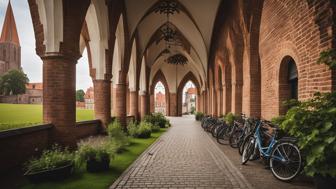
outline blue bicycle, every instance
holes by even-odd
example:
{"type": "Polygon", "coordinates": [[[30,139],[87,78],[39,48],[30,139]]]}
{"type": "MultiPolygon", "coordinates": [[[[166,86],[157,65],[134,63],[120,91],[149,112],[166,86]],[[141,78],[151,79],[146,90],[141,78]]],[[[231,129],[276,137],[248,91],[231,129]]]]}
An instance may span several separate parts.
{"type": "Polygon", "coordinates": [[[299,174],[301,170],[302,162],[301,155],[299,149],[295,143],[295,138],[285,137],[277,140],[278,129],[271,126],[270,122],[264,121],[259,121],[256,128],[254,133],[245,138],[243,151],[242,158],[242,164],[246,164],[249,160],[253,160],[257,157],[262,157],[269,162],[269,166],[271,170],[273,175],[278,179],[284,181],[289,181],[295,178],[299,174]],[[269,140],[264,139],[268,138],[269,140]]]}

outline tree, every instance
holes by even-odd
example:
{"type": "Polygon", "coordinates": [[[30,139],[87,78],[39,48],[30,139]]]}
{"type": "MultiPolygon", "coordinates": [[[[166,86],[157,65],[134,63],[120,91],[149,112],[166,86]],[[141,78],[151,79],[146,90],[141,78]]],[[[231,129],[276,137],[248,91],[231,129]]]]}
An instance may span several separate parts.
{"type": "Polygon", "coordinates": [[[29,81],[28,77],[27,76],[22,70],[18,70],[14,69],[9,71],[2,76],[0,78],[0,94],[7,95],[13,95],[24,94],[26,91],[26,85],[29,81]]]}
{"type": "Polygon", "coordinates": [[[81,89],[79,90],[77,90],[76,93],[76,101],[83,102],[84,102],[84,98],[85,92],[81,89]]]}

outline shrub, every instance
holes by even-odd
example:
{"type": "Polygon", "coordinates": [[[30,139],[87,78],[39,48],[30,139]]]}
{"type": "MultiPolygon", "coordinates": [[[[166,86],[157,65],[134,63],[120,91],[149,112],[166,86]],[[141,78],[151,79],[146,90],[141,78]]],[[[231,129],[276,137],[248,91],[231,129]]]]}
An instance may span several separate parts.
{"type": "Polygon", "coordinates": [[[195,114],[195,118],[197,121],[201,121],[203,119],[204,115],[204,113],[200,112],[196,112],[195,114]]]}
{"type": "Polygon", "coordinates": [[[130,122],[129,123],[127,127],[128,131],[128,133],[129,135],[135,137],[136,137],[138,128],[137,124],[133,121],[132,121],[130,122]]]}
{"type": "MultiPolygon", "coordinates": [[[[160,126],[152,124],[151,123],[151,128],[152,132],[159,132],[160,130],[160,126]]],[[[164,127],[166,127],[165,125],[164,127]]]]}
{"type": "Polygon", "coordinates": [[[152,129],[151,131],[152,124],[150,123],[149,123],[142,121],[141,123],[140,121],[139,127],[137,131],[137,137],[140,138],[150,138],[151,136],[152,129]]]}
{"type": "Polygon", "coordinates": [[[126,134],[121,127],[120,123],[117,119],[110,124],[109,125],[107,129],[109,137],[110,137],[111,142],[115,145],[117,152],[121,152],[128,144],[129,146],[129,139],[126,134]]]}
{"type": "Polygon", "coordinates": [[[153,113],[149,115],[147,115],[144,117],[144,121],[160,127],[161,128],[165,128],[166,125],[169,120],[165,118],[165,116],[161,113],[153,113]]]}
{"type": "Polygon", "coordinates": [[[313,176],[318,175],[330,176],[335,177],[336,175],[336,161],[335,163],[336,155],[336,92],[332,93],[328,93],[324,94],[316,93],[313,98],[304,102],[297,102],[295,107],[292,107],[286,114],[280,126],[283,129],[289,133],[289,134],[298,138],[298,145],[302,151],[306,158],[305,159],[304,169],[307,175],[313,176]]]}
{"type": "Polygon", "coordinates": [[[235,120],[237,116],[236,116],[232,113],[231,112],[226,115],[224,117],[225,122],[229,125],[233,125],[234,121],[235,120]]]}
{"type": "Polygon", "coordinates": [[[77,144],[78,146],[78,150],[76,154],[76,159],[79,164],[81,164],[89,160],[95,160],[99,162],[106,160],[111,160],[113,159],[117,149],[117,146],[115,146],[115,143],[111,142],[108,137],[89,137],[88,139],[82,140],[77,144]]]}
{"type": "Polygon", "coordinates": [[[190,113],[193,114],[195,113],[196,109],[193,105],[190,109],[190,113]]]}
{"type": "Polygon", "coordinates": [[[44,150],[40,158],[34,158],[28,161],[24,166],[25,170],[34,173],[41,171],[50,170],[68,165],[74,163],[75,158],[74,154],[70,152],[67,148],[63,149],[59,146],[60,145],[54,144],[50,150],[44,150]]]}

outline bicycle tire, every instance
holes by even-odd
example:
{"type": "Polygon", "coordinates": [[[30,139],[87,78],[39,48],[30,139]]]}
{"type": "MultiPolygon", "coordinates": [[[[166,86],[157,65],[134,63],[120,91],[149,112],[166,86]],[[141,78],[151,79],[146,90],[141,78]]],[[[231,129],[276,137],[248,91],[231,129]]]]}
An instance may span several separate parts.
{"type": "MultiPolygon", "coordinates": [[[[269,165],[271,169],[273,176],[279,180],[283,181],[288,182],[292,180],[301,172],[302,166],[302,156],[301,156],[299,148],[293,143],[289,142],[282,142],[277,144],[276,144],[272,150],[270,159],[269,160],[269,165]],[[292,164],[295,164],[295,169],[292,169],[296,172],[290,173],[289,172],[289,176],[286,177],[282,175],[279,174],[281,174],[279,170],[275,169],[276,165],[276,164],[280,164],[285,165],[285,167],[289,166],[289,162],[283,163],[283,161],[280,161],[273,157],[276,157],[276,152],[279,151],[277,152],[281,154],[280,149],[281,145],[283,150],[285,149],[284,147],[285,145],[293,150],[294,150],[292,154],[297,155],[298,160],[295,160],[299,162],[292,164]]],[[[285,151],[284,153],[289,159],[288,154],[287,155],[285,151]]],[[[280,171],[282,172],[283,175],[284,173],[284,171],[280,171]]],[[[286,169],[289,170],[290,172],[290,169],[286,169]]]]}

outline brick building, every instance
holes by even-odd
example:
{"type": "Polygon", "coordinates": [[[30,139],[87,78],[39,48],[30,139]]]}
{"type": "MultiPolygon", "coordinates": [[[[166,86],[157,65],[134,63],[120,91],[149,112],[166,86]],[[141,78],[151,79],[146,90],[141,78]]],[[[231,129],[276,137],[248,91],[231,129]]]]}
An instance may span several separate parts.
{"type": "Polygon", "coordinates": [[[159,92],[155,94],[155,112],[159,112],[163,114],[164,115],[166,115],[166,109],[165,94],[163,94],[160,90],[159,92]]]}
{"type": "Polygon", "coordinates": [[[86,109],[94,109],[94,91],[93,87],[89,87],[86,91],[84,97],[85,110],[86,109]]]}
{"type": "Polygon", "coordinates": [[[188,88],[185,93],[184,99],[183,108],[182,110],[183,114],[190,113],[194,107],[195,109],[196,107],[196,88],[188,88]]]}
{"type": "Polygon", "coordinates": [[[0,38],[0,75],[2,75],[8,71],[12,69],[21,69],[21,50],[20,43],[18,35],[15,21],[11,4],[9,3],[6,12],[4,21],[3,23],[2,30],[0,38]]]}
{"type": "Polygon", "coordinates": [[[4,96],[0,96],[0,103],[20,104],[42,104],[43,98],[43,84],[41,83],[29,83],[27,84],[26,85],[26,90],[25,94],[16,95],[4,96]]]}
{"type": "Polygon", "coordinates": [[[282,101],[294,98],[304,100],[310,98],[316,91],[327,92],[335,90],[336,74],[326,66],[316,64],[320,53],[335,47],[335,2],[330,0],[313,1],[303,0],[241,0],[237,1],[203,0],[188,1],[184,0],[173,0],[168,2],[164,0],[109,0],[103,1],[89,0],[56,1],[42,0],[28,0],[34,28],[36,43],[36,52],[43,61],[43,91],[44,121],[55,125],[56,138],[62,142],[73,141],[67,134],[75,125],[75,89],[76,63],[86,47],[88,55],[91,76],[93,81],[95,117],[106,125],[111,119],[111,115],[116,116],[125,125],[127,115],[140,118],[155,110],[154,97],[154,89],[157,82],[162,82],[165,88],[166,114],[170,116],[182,116],[183,88],[187,82],[192,81],[196,89],[196,110],[217,116],[231,112],[238,114],[242,112],[250,116],[269,119],[285,112],[287,108],[282,106],[282,101]],[[167,15],[161,10],[166,6],[171,6],[173,12],[167,15]],[[183,65],[177,64],[183,60],[183,65]]]}

